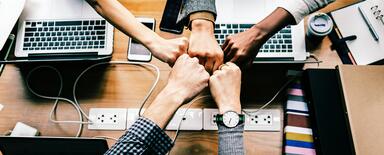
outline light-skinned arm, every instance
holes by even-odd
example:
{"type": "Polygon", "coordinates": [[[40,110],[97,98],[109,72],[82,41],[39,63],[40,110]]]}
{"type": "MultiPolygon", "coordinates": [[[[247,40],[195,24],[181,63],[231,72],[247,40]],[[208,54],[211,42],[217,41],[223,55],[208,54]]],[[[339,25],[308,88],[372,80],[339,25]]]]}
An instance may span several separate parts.
{"type": "Polygon", "coordinates": [[[168,40],[163,38],[158,35],[153,31],[146,27],[137,20],[132,13],[116,0],[87,0],[88,3],[102,16],[106,19],[113,25],[121,31],[127,35],[137,40],[150,50],[154,56],[172,66],[176,60],[181,54],[186,53],[188,46],[188,40],[184,37],[173,39],[168,40]]]}
{"type": "Polygon", "coordinates": [[[182,8],[178,17],[178,23],[182,23],[186,25],[191,31],[189,48],[188,53],[191,57],[195,57],[199,58],[200,64],[202,64],[209,73],[213,73],[223,62],[223,52],[216,40],[214,36],[214,24],[216,16],[216,11],[215,0],[184,0],[182,8]]]}
{"type": "Polygon", "coordinates": [[[167,84],[151,105],[147,109],[142,116],[151,120],[157,124],[160,128],[164,128],[176,110],[184,103],[189,100],[193,98],[199,93],[206,87],[208,86],[209,74],[205,70],[203,66],[198,63],[200,61],[196,58],[190,58],[188,55],[184,54],[179,57],[174,66],[170,74],[167,84]]]}
{"type": "MultiPolygon", "coordinates": [[[[241,115],[240,93],[241,83],[241,71],[238,66],[231,62],[227,62],[221,69],[215,71],[210,78],[209,83],[211,93],[218,107],[220,115],[229,111],[233,111],[241,115]]],[[[219,155],[243,155],[244,153],[243,135],[244,127],[244,123],[237,125],[236,127],[230,128],[218,122],[219,142],[219,147],[218,149],[219,155]]]]}
{"type": "Polygon", "coordinates": [[[191,31],[189,48],[188,53],[191,57],[198,57],[200,62],[200,64],[204,65],[206,70],[210,73],[212,73],[216,70],[217,70],[220,65],[223,64],[223,52],[219,45],[218,44],[214,36],[214,23],[211,21],[203,19],[196,19],[192,21],[191,22],[191,26],[190,24],[191,31]]]}

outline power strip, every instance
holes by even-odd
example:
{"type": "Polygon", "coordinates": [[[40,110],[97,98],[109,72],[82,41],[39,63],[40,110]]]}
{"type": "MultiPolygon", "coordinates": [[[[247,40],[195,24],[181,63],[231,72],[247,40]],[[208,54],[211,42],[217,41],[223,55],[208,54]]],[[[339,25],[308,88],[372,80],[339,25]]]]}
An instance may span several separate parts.
{"type": "Polygon", "coordinates": [[[123,108],[91,108],[89,111],[89,117],[92,121],[94,123],[88,124],[88,129],[93,130],[124,130],[126,129],[127,109],[123,108]]]}
{"type": "MultiPolygon", "coordinates": [[[[137,120],[138,116],[139,108],[130,108],[126,109],[122,108],[90,108],[89,116],[93,123],[88,125],[88,129],[93,130],[123,130],[127,129],[137,120]]],[[[186,113],[184,118],[183,118],[186,108],[179,108],[176,112],[172,118],[169,122],[165,129],[168,130],[177,130],[178,127],[181,120],[183,120],[180,127],[180,130],[218,130],[215,118],[218,113],[218,109],[214,109],[206,108],[202,109],[196,108],[190,108],[186,113]]],[[[244,131],[281,131],[281,121],[280,110],[274,109],[264,109],[266,110],[261,110],[251,116],[245,115],[245,124],[244,131]]],[[[251,112],[258,109],[245,109],[243,110],[251,112]]],[[[144,112],[145,108],[141,111],[144,112]]]]}
{"type": "MultiPolygon", "coordinates": [[[[183,119],[183,122],[181,123],[180,130],[202,130],[203,128],[202,121],[203,123],[203,113],[202,109],[196,108],[190,108],[186,113],[184,119],[183,118],[184,113],[186,109],[187,108],[181,108],[177,110],[172,118],[169,122],[165,129],[168,130],[177,130],[178,127],[181,120],[183,119]]],[[[128,108],[127,123],[127,128],[128,128],[137,120],[138,116],[139,109],[137,108],[128,108]]],[[[143,112],[146,110],[144,109],[141,111],[143,112]]]]}
{"type": "Polygon", "coordinates": [[[203,110],[201,109],[191,108],[185,113],[186,110],[188,109],[184,108],[181,108],[176,111],[176,112],[166,127],[166,130],[177,130],[181,120],[182,120],[180,127],[180,130],[202,130],[203,128],[203,123],[202,125],[203,119],[203,110]],[[186,114],[183,119],[183,117],[184,113],[186,114]]]}
{"type": "MultiPolygon", "coordinates": [[[[247,131],[280,131],[281,127],[280,118],[280,110],[274,109],[264,109],[266,110],[261,110],[254,114],[250,114],[253,116],[251,117],[245,114],[245,123],[244,130],[247,131]]],[[[204,108],[206,109],[203,109],[204,116],[203,129],[206,130],[218,130],[218,128],[215,119],[216,121],[216,116],[218,113],[218,109],[204,108]]],[[[258,109],[244,109],[244,111],[249,111],[249,112],[257,110],[258,109]]]]}

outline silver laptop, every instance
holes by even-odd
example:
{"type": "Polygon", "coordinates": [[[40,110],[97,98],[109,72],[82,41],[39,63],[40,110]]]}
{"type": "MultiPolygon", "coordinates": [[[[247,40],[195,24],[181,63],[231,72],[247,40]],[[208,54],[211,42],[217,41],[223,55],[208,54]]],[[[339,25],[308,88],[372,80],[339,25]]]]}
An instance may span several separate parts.
{"type": "Polygon", "coordinates": [[[105,56],[112,54],[113,42],[113,28],[108,22],[95,12],[93,8],[84,0],[27,0],[23,11],[19,19],[18,30],[15,53],[15,57],[32,57],[36,56],[40,57],[51,56],[105,56]]]}
{"type": "MultiPolygon", "coordinates": [[[[244,31],[248,29],[271,13],[277,6],[279,2],[278,0],[216,0],[217,16],[215,27],[215,36],[219,44],[223,44],[226,38],[226,36],[244,31]]],[[[253,63],[303,63],[306,59],[304,24],[303,21],[297,25],[284,28],[268,40],[261,48],[253,63]]]]}

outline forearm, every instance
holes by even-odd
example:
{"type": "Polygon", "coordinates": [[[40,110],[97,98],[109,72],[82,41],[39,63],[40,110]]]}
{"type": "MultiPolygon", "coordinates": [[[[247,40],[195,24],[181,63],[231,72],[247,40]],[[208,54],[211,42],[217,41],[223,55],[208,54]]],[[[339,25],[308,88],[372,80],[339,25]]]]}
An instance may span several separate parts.
{"type": "Polygon", "coordinates": [[[244,123],[234,128],[228,128],[223,125],[218,124],[219,142],[219,150],[218,148],[219,153],[217,154],[222,155],[243,155],[244,153],[243,133],[244,129],[244,123]]]}
{"type": "Polygon", "coordinates": [[[106,19],[113,25],[121,31],[125,33],[127,35],[139,41],[148,47],[148,46],[156,40],[160,39],[160,36],[159,36],[154,32],[149,29],[139,22],[137,21],[133,14],[122,5],[116,0],[87,0],[88,3],[102,16],[106,19]]]}
{"type": "Polygon", "coordinates": [[[153,151],[157,153],[162,152],[159,154],[165,154],[171,149],[173,145],[172,141],[166,133],[162,130],[166,125],[173,115],[177,109],[183,102],[184,100],[177,98],[180,96],[179,91],[174,91],[177,89],[172,89],[167,85],[159,94],[154,101],[146,110],[142,116],[137,120],[135,122],[110,150],[105,154],[117,154],[121,153],[125,151],[131,151],[128,153],[137,154],[142,154],[145,152],[151,154],[150,152],[153,151]]]}
{"type": "Polygon", "coordinates": [[[251,29],[251,30],[255,30],[257,29],[258,30],[253,32],[261,33],[261,34],[255,36],[258,36],[262,38],[262,40],[266,40],[265,41],[272,36],[277,32],[286,26],[292,24],[294,24],[295,21],[293,17],[289,12],[282,8],[277,8],[268,16],[258,23],[254,25],[251,29]]]}
{"type": "Polygon", "coordinates": [[[126,154],[166,154],[174,146],[173,142],[167,134],[159,127],[152,121],[144,117],[140,117],[126,132],[123,136],[121,136],[117,142],[105,153],[105,155],[126,154]]]}
{"type": "Polygon", "coordinates": [[[145,111],[143,115],[145,118],[149,119],[155,123],[161,128],[163,129],[167,125],[169,121],[172,117],[175,112],[183,102],[184,100],[180,98],[179,100],[179,93],[181,93],[175,90],[177,89],[173,89],[168,86],[166,86],[159,94],[154,101],[145,111]]]}
{"type": "Polygon", "coordinates": [[[214,26],[212,21],[207,20],[203,19],[196,19],[192,21],[191,20],[191,25],[190,25],[192,32],[205,32],[213,35],[214,30],[214,26]]]}

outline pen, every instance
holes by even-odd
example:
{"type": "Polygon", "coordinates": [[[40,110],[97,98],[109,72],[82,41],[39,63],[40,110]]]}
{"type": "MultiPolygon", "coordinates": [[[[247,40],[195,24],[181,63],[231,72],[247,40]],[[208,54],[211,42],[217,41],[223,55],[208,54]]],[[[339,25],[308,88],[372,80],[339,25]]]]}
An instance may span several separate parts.
{"type": "Polygon", "coordinates": [[[374,29],[372,25],[368,19],[366,15],[359,5],[358,9],[364,20],[367,25],[369,30],[373,36],[376,42],[377,41],[379,40],[379,37],[377,33],[374,29]]]}

